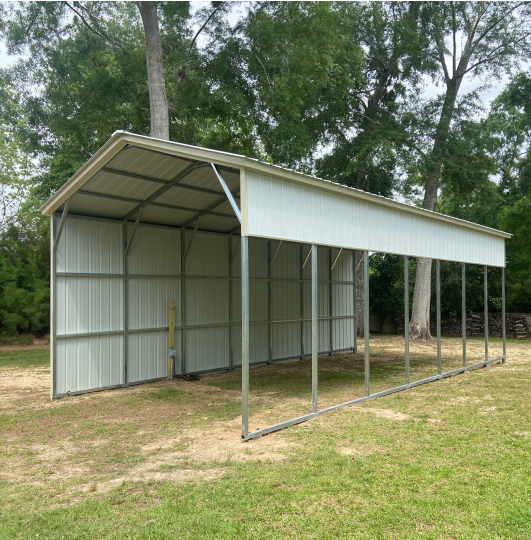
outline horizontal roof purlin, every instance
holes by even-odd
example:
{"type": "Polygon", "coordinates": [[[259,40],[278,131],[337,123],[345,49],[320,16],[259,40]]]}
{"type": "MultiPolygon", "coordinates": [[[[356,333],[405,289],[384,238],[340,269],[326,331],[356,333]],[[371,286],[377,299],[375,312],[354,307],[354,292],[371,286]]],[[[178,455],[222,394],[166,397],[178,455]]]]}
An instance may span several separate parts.
{"type": "Polygon", "coordinates": [[[327,180],[317,178],[241,155],[198,147],[125,132],[117,130],[106,144],[75,173],[39,210],[45,215],[50,215],[99,171],[103,169],[109,161],[128,145],[160,152],[164,154],[191,160],[209,162],[220,166],[247,170],[310,186],[321,190],[328,191],[351,198],[355,198],[404,212],[418,215],[438,221],[449,222],[459,227],[472,229],[503,238],[511,238],[511,234],[456,218],[403,203],[377,195],[372,194],[327,180]]]}

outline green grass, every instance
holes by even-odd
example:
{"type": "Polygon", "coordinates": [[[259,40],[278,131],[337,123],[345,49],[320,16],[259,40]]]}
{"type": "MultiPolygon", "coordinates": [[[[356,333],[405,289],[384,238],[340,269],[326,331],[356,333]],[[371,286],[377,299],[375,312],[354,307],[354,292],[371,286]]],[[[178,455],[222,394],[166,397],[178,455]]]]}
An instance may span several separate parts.
{"type": "Polygon", "coordinates": [[[48,349],[36,350],[0,351],[0,368],[8,367],[15,368],[24,368],[49,366],[50,362],[50,353],[48,349]]]}
{"type": "MultiPolygon", "coordinates": [[[[531,450],[531,407],[528,399],[531,380],[531,344],[517,342],[509,344],[509,364],[468,373],[366,403],[367,413],[348,407],[273,436],[289,444],[284,461],[261,460],[242,463],[230,458],[215,464],[225,474],[212,480],[125,482],[105,494],[98,491],[100,479],[84,476],[79,482],[93,482],[93,493],[77,493],[75,483],[64,486],[50,474],[46,484],[0,483],[0,539],[36,538],[43,539],[88,539],[99,538],[270,539],[290,538],[313,539],[531,539],[531,477],[529,469],[531,450]],[[401,422],[370,412],[375,409],[394,411],[408,416],[401,422]]],[[[135,418],[129,426],[112,421],[112,408],[103,420],[95,416],[75,431],[77,438],[125,437],[104,451],[102,460],[122,469],[143,462],[138,449],[143,442],[135,418]]],[[[169,387],[115,398],[127,403],[136,400],[144,407],[175,406],[175,423],[187,401],[187,393],[169,387]]],[[[238,414],[238,403],[214,394],[187,418],[232,419],[238,414]]],[[[238,372],[221,381],[204,379],[202,383],[236,390],[238,372]]],[[[279,377],[257,377],[259,391],[275,384],[279,377]]],[[[299,394],[300,384],[284,375],[283,389],[293,384],[292,395],[299,394]]],[[[341,376],[335,372],[328,377],[329,384],[341,384],[341,376]]],[[[40,366],[38,358],[32,363],[21,355],[22,367],[40,366]]],[[[0,416],[0,434],[4,432],[10,413],[0,416]]],[[[180,463],[168,463],[159,470],[178,470],[180,463]]],[[[91,404],[103,403],[102,396],[91,398],[91,404]]],[[[51,436],[50,445],[62,443],[51,436]]],[[[57,414],[58,422],[70,416],[57,414]]],[[[177,429],[174,424],[159,430],[177,429]]],[[[134,408],[136,418],[142,408],[134,408]]]]}

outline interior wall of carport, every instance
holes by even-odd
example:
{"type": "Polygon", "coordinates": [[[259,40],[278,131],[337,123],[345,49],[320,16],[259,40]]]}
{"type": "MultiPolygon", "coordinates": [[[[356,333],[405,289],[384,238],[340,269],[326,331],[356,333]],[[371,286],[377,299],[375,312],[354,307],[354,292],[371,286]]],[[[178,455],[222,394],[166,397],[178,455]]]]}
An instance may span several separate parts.
{"type": "MultiPolygon", "coordinates": [[[[57,396],[156,380],[167,376],[169,301],[175,300],[175,346],[179,353],[175,360],[175,373],[206,372],[241,367],[241,254],[238,236],[200,231],[193,237],[193,231],[160,226],[139,225],[126,260],[123,253],[133,230],[133,223],[77,216],[68,216],[57,251],[52,258],[53,285],[52,340],[52,395],[57,396]]],[[[311,355],[311,289],[310,262],[307,258],[309,246],[285,242],[279,247],[278,241],[251,238],[249,242],[250,258],[250,365],[311,355]]],[[[356,346],[354,314],[355,304],[353,252],[319,247],[319,352],[327,353],[350,349],[356,346]]],[[[58,229],[61,214],[53,215],[53,239],[58,229]]]]}

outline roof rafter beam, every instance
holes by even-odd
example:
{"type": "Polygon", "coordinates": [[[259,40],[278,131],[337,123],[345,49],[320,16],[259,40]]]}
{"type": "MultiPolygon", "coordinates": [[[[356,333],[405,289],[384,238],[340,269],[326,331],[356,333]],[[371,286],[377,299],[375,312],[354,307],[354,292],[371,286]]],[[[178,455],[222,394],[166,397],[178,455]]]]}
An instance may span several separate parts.
{"type": "MultiPolygon", "coordinates": [[[[227,199],[226,195],[222,195],[222,198],[206,208],[205,210],[199,210],[196,212],[200,215],[208,214],[212,214],[214,209],[224,203],[227,199]]],[[[186,227],[190,225],[195,220],[197,216],[195,216],[188,221],[182,226],[186,227]]],[[[224,216],[236,219],[241,223],[241,221],[237,215],[231,215],[223,214],[224,216]]]]}
{"type": "Polygon", "coordinates": [[[185,178],[191,171],[195,169],[199,166],[199,162],[191,162],[186,168],[175,175],[168,183],[157,190],[151,195],[143,201],[127,214],[123,219],[128,219],[138,210],[143,207],[152,202],[161,195],[167,191],[173,186],[177,184],[185,178]]]}
{"type": "MultiPolygon", "coordinates": [[[[151,206],[195,213],[201,212],[205,214],[226,218],[237,219],[236,216],[219,212],[213,212],[208,209],[202,210],[163,203],[151,202],[145,206],[151,206]]],[[[78,190],[75,194],[98,197],[117,201],[135,203],[137,204],[143,202],[142,200],[107,194],[98,193],[82,190],[78,190]]],[[[216,206],[218,206],[222,203],[216,202],[216,206]]]]}
{"type": "MultiPolygon", "coordinates": [[[[101,171],[109,173],[132,178],[161,184],[167,185],[171,183],[171,181],[158,179],[155,178],[119,170],[103,167],[101,171]]],[[[179,183],[178,187],[184,189],[201,192],[214,195],[223,195],[223,192],[186,184],[179,183]]],[[[207,163],[201,163],[198,168],[209,165],[207,163]]],[[[240,198],[237,195],[236,198],[240,198]]]]}

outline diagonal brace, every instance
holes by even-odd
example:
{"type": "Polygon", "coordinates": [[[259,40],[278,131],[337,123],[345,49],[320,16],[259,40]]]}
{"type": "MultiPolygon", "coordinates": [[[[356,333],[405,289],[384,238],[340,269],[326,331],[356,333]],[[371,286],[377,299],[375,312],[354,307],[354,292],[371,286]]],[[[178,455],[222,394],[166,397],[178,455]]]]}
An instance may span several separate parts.
{"type": "Polygon", "coordinates": [[[55,241],[54,240],[53,250],[54,254],[57,250],[58,246],[62,233],[65,224],[69,209],[71,199],[69,198],[66,202],[65,207],[63,211],[61,220],[57,235],[55,241]]]}
{"type": "Polygon", "coordinates": [[[241,212],[235,201],[234,197],[214,163],[211,163],[213,169],[227,197],[234,211],[236,216],[241,224],[241,212]]]}

